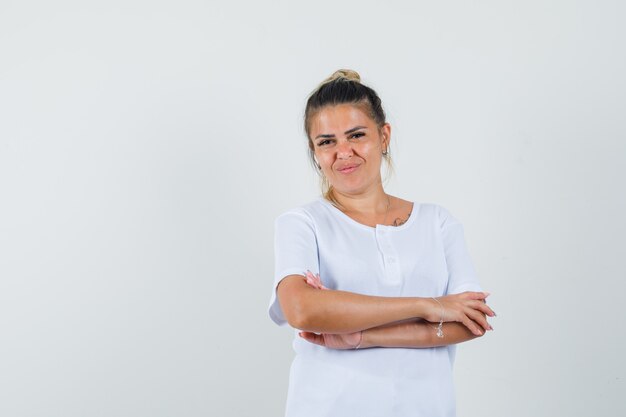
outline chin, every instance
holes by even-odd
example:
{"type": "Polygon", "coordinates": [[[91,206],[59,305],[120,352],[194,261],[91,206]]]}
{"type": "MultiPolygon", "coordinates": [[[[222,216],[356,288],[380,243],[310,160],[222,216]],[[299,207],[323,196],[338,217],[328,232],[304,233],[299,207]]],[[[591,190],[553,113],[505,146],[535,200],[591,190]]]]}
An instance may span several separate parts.
{"type": "Polygon", "coordinates": [[[360,194],[366,191],[371,187],[375,187],[377,183],[375,180],[371,181],[366,181],[362,178],[351,178],[350,180],[346,180],[346,178],[342,178],[342,181],[331,182],[331,184],[336,191],[340,193],[349,194],[360,194]]]}
{"type": "Polygon", "coordinates": [[[335,185],[333,185],[333,187],[337,192],[350,195],[363,193],[366,189],[366,187],[362,186],[358,186],[352,185],[348,186],[344,184],[340,184],[339,186],[335,185]]]}

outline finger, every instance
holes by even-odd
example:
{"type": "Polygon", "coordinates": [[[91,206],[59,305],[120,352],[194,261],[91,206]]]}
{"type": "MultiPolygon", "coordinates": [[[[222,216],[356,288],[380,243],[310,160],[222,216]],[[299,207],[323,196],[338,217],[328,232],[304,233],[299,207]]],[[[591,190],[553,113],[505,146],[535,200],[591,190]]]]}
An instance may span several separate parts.
{"type": "Polygon", "coordinates": [[[322,282],[319,274],[316,274],[315,277],[315,281],[318,288],[323,289],[328,289],[328,288],[324,286],[322,282]]]}
{"type": "Polygon", "coordinates": [[[485,315],[476,310],[470,310],[465,313],[473,320],[473,321],[482,327],[485,331],[494,329],[491,326],[487,321],[485,315]]]}
{"type": "Polygon", "coordinates": [[[328,289],[328,288],[324,286],[321,282],[322,281],[318,282],[318,285],[320,289],[328,289]]]}
{"type": "Polygon", "coordinates": [[[319,284],[316,283],[312,281],[307,281],[308,284],[312,287],[316,289],[321,289],[319,285],[319,284]]]}
{"type": "Polygon", "coordinates": [[[310,271],[308,276],[310,280],[316,284],[316,286],[320,287],[321,285],[321,280],[319,277],[319,275],[313,275],[310,271]]]}
{"type": "Polygon", "coordinates": [[[467,299],[478,300],[483,300],[487,298],[490,294],[491,293],[483,292],[478,292],[466,291],[466,292],[459,294],[461,295],[465,298],[467,299]]]}
{"type": "Polygon", "coordinates": [[[305,277],[305,280],[307,284],[317,289],[321,289],[320,285],[321,285],[320,283],[316,282],[317,281],[313,279],[312,276],[307,273],[305,277]]]}
{"type": "Polygon", "coordinates": [[[312,332],[300,332],[299,335],[303,338],[309,342],[323,346],[325,346],[324,339],[324,338],[321,334],[317,334],[312,332]]]}
{"type": "Polygon", "coordinates": [[[484,332],[483,332],[477,324],[467,316],[464,315],[461,321],[474,335],[478,336],[482,336],[484,332]]]}
{"type": "Polygon", "coordinates": [[[488,330],[492,330],[491,325],[487,321],[487,317],[490,316],[491,309],[487,305],[481,301],[474,301],[467,304],[466,307],[470,307],[470,310],[464,310],[465,314],[469,316],[475,321],[479,323],[482,327],[488,330]]]}
{"type": "Polygon", "coordinates": [[[490,317],[495,317],[496,313],[485,303],[487,302],[478,302],[476,303],[471,305],[474,309],[478,310],[490,317]]]}

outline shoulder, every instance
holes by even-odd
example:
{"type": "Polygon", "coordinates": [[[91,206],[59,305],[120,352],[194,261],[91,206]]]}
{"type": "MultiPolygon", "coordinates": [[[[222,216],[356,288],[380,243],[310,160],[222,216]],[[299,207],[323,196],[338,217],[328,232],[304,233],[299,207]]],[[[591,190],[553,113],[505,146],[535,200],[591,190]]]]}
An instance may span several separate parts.
{"type": "Polygon", "coordinates": [[[298,225],[309,228],[314,229],[329,215],[329,209],[321,199],[317,199],[310,202],[288,210],[280,214],[275,220],[275,224],[278,228],[281,225],[288,225],[292,227],[298,225]]]}
{"type": "Polygon", "coordinates": [[[441,228],[443,228],[451,224],[458,223],[458,221],[445,206],[432,202],[427,202],[419,203],[415,202],[413,212],[423,221],[433,223],[441,228]]]}
{"type": "Polygon", "coordinates": [[[310,202],[290,209],[284,212],[277,216],[276,221],[279,221],[284,218],[289,218],[298,217],[304,219],[312,220],[319,215],[319,213],[323,208],[323,203],[321,199],[317,199],[310,202]]]}

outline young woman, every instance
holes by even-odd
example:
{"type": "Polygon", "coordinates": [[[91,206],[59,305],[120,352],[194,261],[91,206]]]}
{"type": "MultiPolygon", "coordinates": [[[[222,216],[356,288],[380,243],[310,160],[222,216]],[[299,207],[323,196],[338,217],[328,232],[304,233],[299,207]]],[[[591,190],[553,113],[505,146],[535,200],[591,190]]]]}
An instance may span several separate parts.
{"type": "Polygon", "coordinates": [[[381,167],[384,160],[390,163],[389,145],[391,134],[379,97],[372,89],[362,84],[357,72],[339,69],[309,96],[305,112],[305,126],[311,158],[323,179],[323,197],[278,216],[275,225],[275,278],[269,309],[270,318],[280,325],[288,324],[297,329],[293,346],[297,354],[291,366],[286,417],[358,416],[393,417],[417,416],[434,417],[456,415],[452,371],[456,344],[481,336],[492,328],[485,318],[496,315],[484,302],[488,295],[481,290],[465,244],[462,225],[442,206],[428,203],[416,203],[386,194],[382,184],[381,167]]]}

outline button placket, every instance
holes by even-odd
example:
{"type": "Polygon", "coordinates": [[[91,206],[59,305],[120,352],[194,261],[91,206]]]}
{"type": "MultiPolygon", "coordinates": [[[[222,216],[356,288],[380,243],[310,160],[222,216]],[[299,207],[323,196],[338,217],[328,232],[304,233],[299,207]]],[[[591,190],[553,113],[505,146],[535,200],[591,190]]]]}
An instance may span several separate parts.
{"type": "Polygon", "coordinates": [[[397,252],[393,246],[390,231],[384,229],[384,227],[378,226],[376,232],[377,242],[383,258],[385,274],[385,283],[390,284],[399,284],[401,281],[401,272],[399,260],[397,252]]]}

